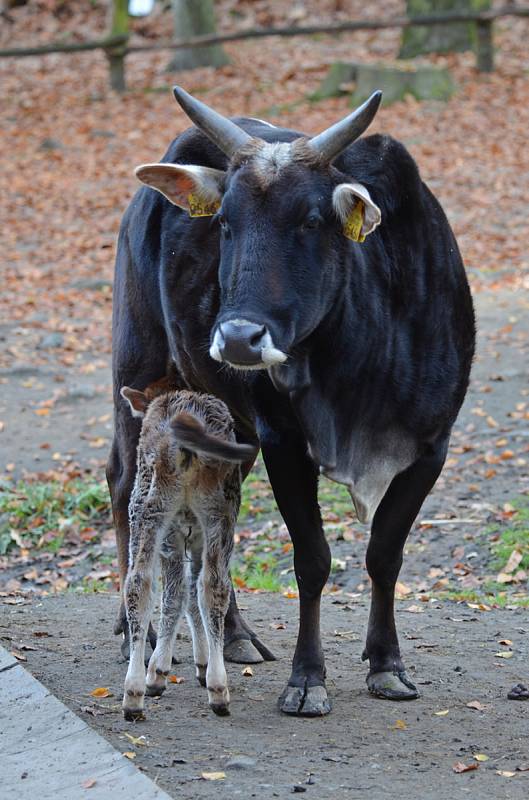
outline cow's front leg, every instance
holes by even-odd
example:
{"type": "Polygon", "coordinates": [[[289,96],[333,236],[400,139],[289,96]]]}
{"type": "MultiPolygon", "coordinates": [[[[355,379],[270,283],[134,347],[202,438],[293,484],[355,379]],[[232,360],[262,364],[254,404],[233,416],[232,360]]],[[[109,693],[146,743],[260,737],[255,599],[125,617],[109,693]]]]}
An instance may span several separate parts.
{"type": "Polygon", "coordinates": [[[439,476],[446,456],[447,441],[443,441],[393,480],[374,517],[366,559],[367,570],[372,580],[372,597],[366,645],[363,655],[364,660],[369,659],[370,668],[367,680],[369,692],[378,697],[394,700],[412,700],[419,696],[417,689],[407,676],[400,652],[394,616],[394,596],[395,586],[401,566],[404,545],[409,532],[425,498],[439,476]]]}
{"type": "Polygon", "coordinates": [[[294,547],[294,567],[299,590],[300,616],[298,637],[290,679],[279,700],[280,710],[287,714],[303,716],[321,716],[330,712],[331,708],[325,685],[325,663],[320,637],[320,603],[321,593],[329,574],[331,560],[329,547],[325,539],[317,497],[318,472],[316,467],[307,454],[306,442],[297,434],[289,432],[278,435],[273,432],[263,430],[261,443],[263,456],[278,507],[288,528],[294,547]]]}

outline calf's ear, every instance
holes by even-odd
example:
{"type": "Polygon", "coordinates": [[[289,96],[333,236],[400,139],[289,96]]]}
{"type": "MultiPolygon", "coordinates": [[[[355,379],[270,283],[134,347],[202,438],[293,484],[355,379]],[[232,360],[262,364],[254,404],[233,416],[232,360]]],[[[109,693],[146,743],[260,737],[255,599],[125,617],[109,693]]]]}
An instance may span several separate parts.
{"type": "Polygon", "coordinates": [[[365,237],[373,231],[381,222],[381,215],[380,208],[374,203],[367,188],[359,183],[342,183],[335,187],[333,194],[333,205],[335,212],[342,223],[344,235],[354,241],[364,241],[365,237]]]}
{"type": "Polygon", "coordinates": [[[135,170],[135,175],[140,181],[162,193],[171,203],[187,211],[191,217],[210,216],[215,214],[220,206],[224,189],[225,172],[207,167],[192,165],[166,164],[155,163],[140,165],[135,170]]]}
{"type": "Polygon", "coordinates": [[[125,386],[121,388],[120,394],[129,404],[133,416],[136,417],[142,418],[144,415],[149,403],[146,396],[143,392],[125,386]]]}

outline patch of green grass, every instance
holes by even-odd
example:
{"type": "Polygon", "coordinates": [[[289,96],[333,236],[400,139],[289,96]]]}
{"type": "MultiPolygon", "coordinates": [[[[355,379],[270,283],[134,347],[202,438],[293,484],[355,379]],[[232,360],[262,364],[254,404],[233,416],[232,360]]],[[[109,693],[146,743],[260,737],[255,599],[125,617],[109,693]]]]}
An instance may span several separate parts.
{"type": "Polygon", "coordinates": [[[109,582],[104,580],[90,579],[91,580],[85,580],[79,587],[74,590],[82,593],[92,593],[109,592],[110,588],[109,582]]]}
{"type": "Polygon", "coordinates": [[[498,592],[467,590],[460,590],[454,589],[436,593],[434,596],[440,600],[448,600],[456,602],[474,603],[481,604],[503,608],[507,606],[529,607],[529,595],[522,595],[518,596],[509,593],[504,589],[498,592]]]}
{"type": "Polygon", "coordinates": [[[93,525],[107,518],[110,507],[110,501],[106,483],[102,481],[98,482],[88,479],[76,479],[63,484],[58,482],[32,483],[21,481],[14,486],[7,483],[0,484],[0,554],[6,554],[17,542],[29,548],[37,544],[42,540],[42,546],[54,552],[61,547],[66,534],[71,528],[93,525]]]}
{"type": "Polygon", "coordinates": [[[272,555],[263,556],[253,552],[245,554],[242,559],[238,559],[232,564],[231,571],[232,577],[236,586],[257,590],[272,592],[279,592],[284,588],[279,579],[279,565],[277,559],[272,555]]]}
{"type": "Polygon", "coordinates": [[[511,518],[507,528],[496,526],[490,529],[491,534],[499,534],[498,538],[491,546],[493,558],[492,567],[499,572],[504,568],[512,552],[516,549],[522,555],[522,559],[516,569],[529,572],[529,506],[527,498],[520,498],[512,503],[516,513],[511,518]]]}

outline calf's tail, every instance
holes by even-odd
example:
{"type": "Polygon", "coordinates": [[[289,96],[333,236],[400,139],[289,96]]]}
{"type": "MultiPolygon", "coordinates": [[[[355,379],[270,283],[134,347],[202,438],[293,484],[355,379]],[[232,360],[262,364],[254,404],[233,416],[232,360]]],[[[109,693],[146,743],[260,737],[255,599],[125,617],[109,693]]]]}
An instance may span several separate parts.
{"type": "Polygon", "coordinates": [[[227,441],[207,432],[202,422],[192,415],[185,412],[181,412],[171,419],[171,428],[179,447],[184,448],[198,455],[204,456],[227,462],[242,463],[255,459],[258,450],[254,446],[227,441]]]}

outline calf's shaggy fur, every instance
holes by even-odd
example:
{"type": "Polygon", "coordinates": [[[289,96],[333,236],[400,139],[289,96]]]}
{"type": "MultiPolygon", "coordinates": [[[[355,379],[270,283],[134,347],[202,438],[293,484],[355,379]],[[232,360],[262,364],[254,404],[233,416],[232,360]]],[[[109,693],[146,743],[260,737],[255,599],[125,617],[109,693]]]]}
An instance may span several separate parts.
{"type": "Polygon", "coordinates": [[[232,550],[234,529],[240,505],[241,463],[255,458],[254,447],[236,443],[232,419],[226,405],[212,396],[183,390],[164,393],[150,401],[150,395],[124,386],[120,393],[129,404],[133,415],[144,417],[137,452],[137,471],[129,506],[129,518],[131,531],[129,566],[124,595],[131,640],[131,655],[124,688],[123,715],[129,720],[143,717],[144,695],[159,696],[165,690],[179,618],[184,610],[191,630],[197,679],[207,687],[210,707],[219,715],[229,714],[229,694],[223,655],[224,618],[228,607],[230,589],[229,562],[232,550]],[[158,639],[145,676],[145,644],[153,607],[159,563],[163,586],[158,639]]]}

